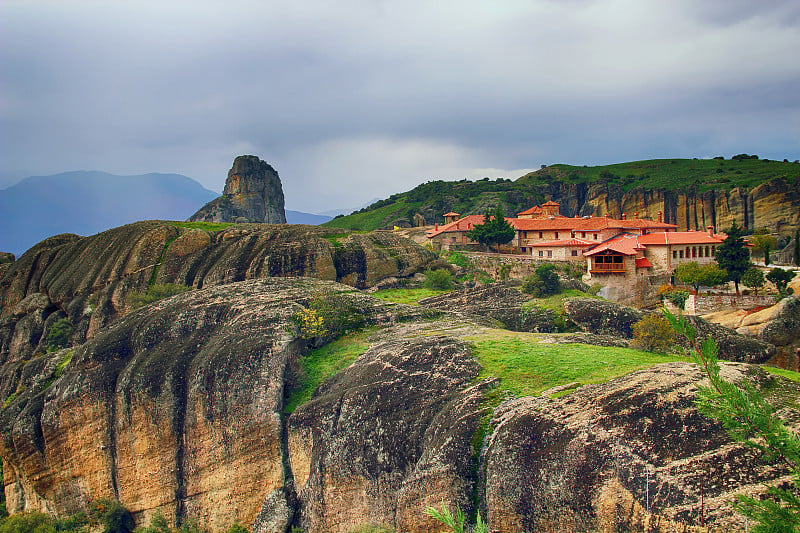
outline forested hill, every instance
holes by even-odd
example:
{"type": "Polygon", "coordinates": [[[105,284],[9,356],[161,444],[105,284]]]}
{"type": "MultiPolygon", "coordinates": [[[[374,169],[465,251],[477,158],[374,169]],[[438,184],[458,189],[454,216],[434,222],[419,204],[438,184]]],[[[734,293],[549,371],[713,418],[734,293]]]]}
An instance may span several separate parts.
{"type": "Polygon", "coordinates": [[[728,159],[659,159],[590,167],[554,164],[513,180],[501,178],[494,180],[429,181],[409,191],[395,194],[349,215],[338,217],[325,225],[361,230],[442,222],[442,215],[450,210],[463,214],[482,214],[499,203],[509,216],[551,199],[560,202],[565,216],[617,214],[626,211],[652,217],[662,210],[666,221],[677,223],[684,229],[703,229],[710,224],[723,228],[735,218],[741,226],[756,227],[777,225],[776,231],[787,231],[798,224],[795,205],[800,187],[800,162],[768,160],[742,154],[728,159]],[[779,205],[769,216],[760,217],[754,204],[756,197],[779,205]]]}

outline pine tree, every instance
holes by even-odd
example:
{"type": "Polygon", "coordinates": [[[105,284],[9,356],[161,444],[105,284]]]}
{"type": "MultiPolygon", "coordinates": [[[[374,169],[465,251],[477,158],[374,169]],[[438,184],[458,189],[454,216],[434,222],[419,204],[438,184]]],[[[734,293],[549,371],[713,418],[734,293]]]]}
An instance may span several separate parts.
{"type": "Polygon", "coordinates": [[[743,233],[734,220],[732,227],[727,232],[727,237],[717,249],[716,254],[716,260],[720,267],[727,271],[729,280],[734,282],[736,293],[739,294],[739,282],[743,274],[752,266],[750,262],[750,254],[742,237],[743,233]]]}

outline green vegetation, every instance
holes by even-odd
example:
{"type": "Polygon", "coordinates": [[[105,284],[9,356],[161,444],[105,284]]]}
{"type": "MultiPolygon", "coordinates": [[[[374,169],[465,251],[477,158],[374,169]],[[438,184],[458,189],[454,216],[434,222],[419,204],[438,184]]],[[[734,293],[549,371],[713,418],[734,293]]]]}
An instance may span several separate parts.
{"type": "Polygon", "coordinates": [[[179,284],[152,284],[145,293],[137,292],[128,294],[128,301],[134,308],[138,308],[156,301],[162,299],[189,291],[191,287],[179,284]]]}
{"type": "Polygon", "coordinates": [[[535,298],[540,298],[557,294],[561,291],[561,287],[559,278],[555,271],[555,266],[551,264],[541,264],[536,268],[535,272],[526,277],[521,288],[522,292],[529,294],[535,298]]]}
{"type": "Polygon", "coordinates": [[[475,346],[478,359],[483,369],[480,377],[500,377],[500,390],[508,391],[517,396],[533,395],[552,387],[576,381],[585,384],[602,382],[655,364],[686,359],[680,357],[655,354],[634,349],[592,346],[579,344],[551,344],[539,343],[536,335],[502,330],[493,331],[468,337],[475,346]]]}
{"type": "Polygon", "coordinates": [[[765,461],[780,463],[789,468],[793,482],[774,486],[768,486],[766,491],[767,497],[762,499],[741,495],[737,496],[736,510],[743,515],[758,522],[752,530],[755,533],[793,532],[800,528],[800,435],[787,428],[764,397],[748,380],[742,386],[722,380],[717,359],[718,347],[713,337],[708,337],[701,343],[697,340],[695,331],[684,317],[677,317],[666,311],[665,315],[677,332],[684,335],[692,343],[695,362],[707,375],[710,386],[698,385],[697,408],[703,414],[720,422],[732,439],[758,451],[765,461]]]}
{"type": "Polygon", "coordinates": [[[633,325],[633,339],[632,346],[647,351],[659,353],[667,353],[672,349],[675,339],[675,333],[669,322],[661,316],[654,314],[649,314],[644,317],[633,325]]]}
{"type": "Polygon", "coordinates": [[[445,292],[453,290],[454,286],[452,273],[445,269],[436,269],[434,270],[426,270],[425,275],[424,288],[435,291],[440,291],[445,292]]]}
{"type": "Polygon", "coordinates": [[[455,506],[455,514],[452,513],[442,501],[442,507],[440,511],[434,507],[426,507],[425,513],[448,527],[452,533],[463,533],[467,532],[478,533],[488,533],[488,526],[483,521],[479,512],[476,516],[476,522],[474,526],[470,526],[466,524],[466,516],[458,505],[455,506]]]}
{"type": "Polygon", "coordinates": [[[658,293],[662,301],[667,300],[678,308],[682,310],[685,308],[685,304],[690,294],[687,290],[677,288],[670,285],[663,285],[659,288],[658,293]]]}
{"type": "Polygon", "coordinates": [[[673,273],[678,280],[691,286],[696,294],[698,293],[700,286],[713,287],[723,284],[727,279],[728,274],[715,263],[709,263],[701,265],[695,261],[678,264],[673,273]]]}
{"type": "Polygon", "coordinates": [[[417,305],[419,300],[448,292],[447,290],[439,290],[427,288],[399,288],[397,289],[386,289],[377,291],[371,295],[391,303],[396,303],[413,305],[417,305]]]}
{"type": "Polygon", "coordinates": [[[45,338],[45,343],[47,351],[50,352],[55,351],[68,346],[74,330],[67,317],[56,320],[50,327],[45,338]]]}
{"type": "Polygon", "coordinates": [[[348,366],[370,346],[364,341],[368,332],[363,331],[345,336],[336,340],[301,357],[300,361],[302,370],[301,375],[296,378],[291,394],[284,407],[285,413],[291,413],[300,405],[308,401],[317,387],[326,379],[334,375],[348,366]]]}
{"type": "Polygon", "coordinates": [[[493,213],[485,212],[483,223],[475,225],[472,230],[467,231],[465,235],[470,240],[483,244],[491,249],[492,245],[506,244],[512,241],[516,235],[516,230],[505,219],[503,208],[499,205],[493,213]]]}
{"type": "Polygon", "coordinates": [[[757,295],[759,289],[764,286],[765,280],[763,272],[757,268],[750,268],[743,274],[741,279],[741,283],[750,288],[754,290],[756,295],[757,295]]]}
{"type": "Polygon", "coordinates": [[[772,374],[787,378],[788,379],[800,383],[800,373],[793,371],[776,367],[762,366],[762,368],[772,374]]]}
{"type": "Polygon", "coordinates": [[[792,293],[792,289],[788,287],[788,283],[793,279],[794,275],[793,271],[776,267],[771,270],[766,276],[766,279],[770,281],[775,285],[779,292],[779,297],[783,298],[792,293]]]}
{"type": "Polygon", "coordinates": [[[198,229],[208,231],[216,231],[221,230],[233,225],[233,223],[215,222],[208,222],[198,221],[194,222],[182,221],[174,221],[170,223],[177,227],[191,229],[198,229]]]}
{"type": "Polygon", "coordinates": [[[337,217],[324,226],[366,230],[380,229],[401,220],[411,224],[414,213],[424,214],[427,224],[442,223],[442,215],[450,210],[463,214],[482,214],[488,206],[502,205],[507,213],[518,213],[546,200],[543,190],[558,184],[573,184],[599,182],[619,186],[625,191],[637,187],[683,190],[695,189],[699,192],[710,190],[724,191],[739,187],[750,188],[773,179],[783,179],[791,186],[800,187],[800,164],[796,163],[752,159],[748,155],[748,159],[672,159],[650,160],[591,167],[554,164],[514,180],[500,178],[492,180],[429,181],[409,191],[392,195],[350,215],[337,217]]]}
{"type": "Polygon", "coordinates": [[[301,337],[318,345],[359,329],[364,325],[365,319],[363,314],[353,301],[342,294],[332,292],[316,296],[310,300],[307,307],[300,310],[293,316],[293,320],[300,330],[301,337]]]}
{"type": "Polygon", "coordinates": [[[759,229],[750,236],[749,241],[752,246],[754,251],[763,253],[765,266],[770,264],[770,259],[769,254],[770,250],[775,250],[778,244],[778,241],[776,237],[768,233],[766,229],[759,229]]]}
{"type": "Polygon", "coordinates": [[[727,272],[727,279],[734,282],[736,293],[739,294],[739,283],[744,273],[753,266],[750,262],[750,254],[742,237],[744,233],[734,220],[732,227],[727,230],[727,237],[717,249],[716,256],[716,260],[719,266],[727,272]]]}

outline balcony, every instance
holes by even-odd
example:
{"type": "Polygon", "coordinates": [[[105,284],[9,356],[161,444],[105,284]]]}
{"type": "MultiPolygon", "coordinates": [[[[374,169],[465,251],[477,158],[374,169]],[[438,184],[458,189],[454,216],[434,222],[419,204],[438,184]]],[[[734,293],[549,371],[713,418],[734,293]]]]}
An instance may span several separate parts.
{"type": "Polygon", "coordinates": [[[625,273],[626,269],[624,263],[593,263],[590,269],[590,273],[625,273]]]}

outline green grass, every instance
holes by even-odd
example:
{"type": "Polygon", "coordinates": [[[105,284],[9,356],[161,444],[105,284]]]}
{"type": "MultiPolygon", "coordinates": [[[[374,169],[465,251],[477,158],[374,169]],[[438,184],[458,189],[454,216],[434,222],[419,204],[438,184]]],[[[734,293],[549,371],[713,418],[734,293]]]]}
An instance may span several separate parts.
{"type": "Polygon", "coordinates": [[[605,347],[577,344],[556,344],[538,343],[536,335],[502,330],[492,330],[468,338],[475,346],[478,360],[483,368],[481,377],[500,377],[500,389],[518,396],[533,395],[552,387],[573,382],[584,384],[603,382],[656,364],[674,361],[688,361],[689,358],[657,354],[627,348],[605,347]]]}
{"type": "Polygon", "coordinates": [[[563,301],[568,298],[576,297],[595,298],[600,298],[576,289],[567,289],[558,294],[553,295],[543,298],[534,299],[524,305],[529,306],[533,306],[550,309],[560,314],[564,314],[565,312],[563,305],[563,301]]]}
{"type": "Polygon", "coordinates": [[[183,228],[194,229],[199,229],[207,231],[216,231],[221,230],[233,225],[233,223],[213,222],[208,222],[198,221],[194,222],[182,221],[173,221],[172,225],[183,228]]]}
{"type": "Polygon", "coordinates": [[[417,305],[421,299],[446,293],[451,291],[441,290],[437,290],[425,288],[401,288],[397,289],[386,289],[377,291],[371,295],[391,303],[396,303],[413,305],[417,305]]]}
{"type": "Polygon", "coordinates": [[[762,366],[763,369],[772,374],[784,377],[792,381],[800,383],[800,373],[785,369],[774,367],[766,366],[762,366]]]}
{"type": "Polygon", "coordinates": [[[291,413],[299,406],[308,401],[316,389],[323,381],[349,366],[357,357],[366,351],[369,346],[364,340],[369,333],[367,329],[342,337],[320,348],[316,349],[301,357],[302,374],[284,407],[284,412],[291,413]]]}

